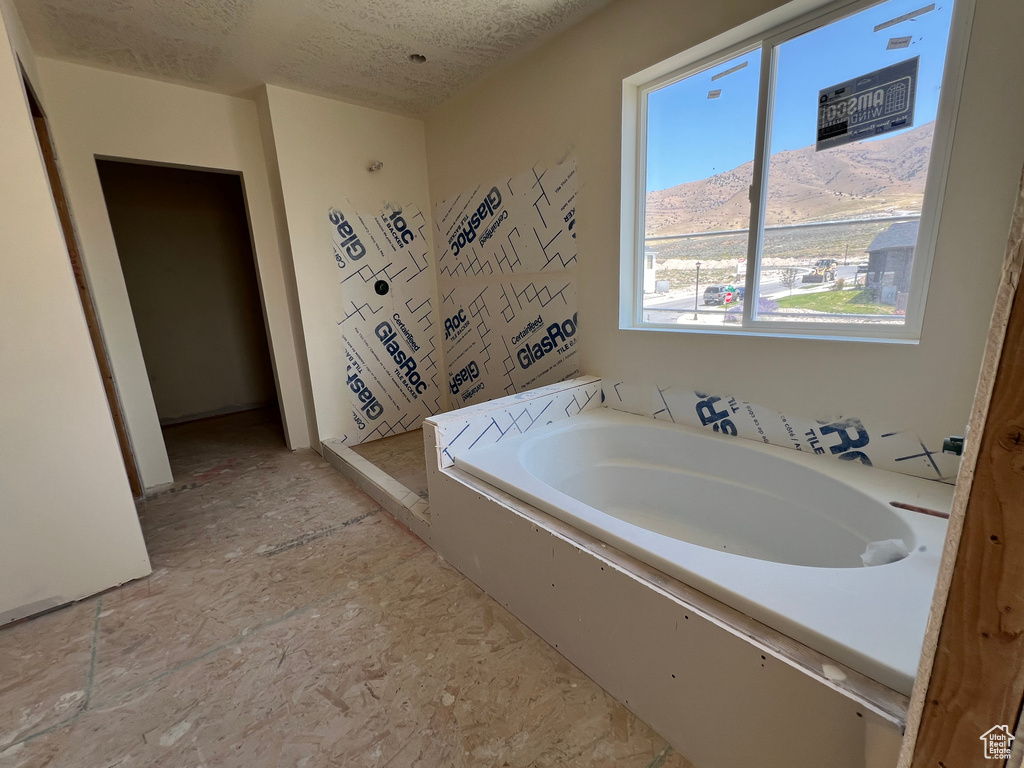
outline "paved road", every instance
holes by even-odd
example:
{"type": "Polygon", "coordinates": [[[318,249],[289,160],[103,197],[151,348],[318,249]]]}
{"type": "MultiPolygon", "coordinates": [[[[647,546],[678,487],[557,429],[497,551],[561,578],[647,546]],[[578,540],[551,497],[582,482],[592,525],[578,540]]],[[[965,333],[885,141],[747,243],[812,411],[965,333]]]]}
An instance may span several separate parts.
{"type": "MultiPolygon", "coordinates": [[[[663,303],[655,301],[650,303],[645,302],[645,314],[650,322],[673,322],[682,312],[694,310],[694,290],[691,288],[674,295],[672,299],[663,303]]],[[[790,295],[791,290],[779,282],[779,274],[773,270],[773,278],[761,284],[760,295],[767,298],[780,298],[790,295]]],[[[838,266],[837,278],[842,278],[851,284],[857,274],[857,265],[838,266]]],[[[697,308],[702,312],[725,312],[728,306],[704,306],[701,299],[697,308]]],[[[833,283],[823,283],[818,290],[829,290],[833,283]]],[[[799,280],[793,287],[794,293],[801,284],[799,280]]],[[[808,272],[809,268],[801,268],[801,274],[808,272]]],[[[702,286],[700,290],[702,295],[706,286],[702,286]]]]}

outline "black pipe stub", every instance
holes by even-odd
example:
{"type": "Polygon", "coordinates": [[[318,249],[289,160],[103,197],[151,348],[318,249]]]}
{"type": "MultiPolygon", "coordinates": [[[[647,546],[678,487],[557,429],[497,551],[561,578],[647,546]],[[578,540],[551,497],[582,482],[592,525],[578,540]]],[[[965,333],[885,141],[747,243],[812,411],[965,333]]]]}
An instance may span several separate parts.
{"type": "Polygon", "coordinates": [[[383,296],[388,293],[390,288],[388,283],[381,279],[380,279],[375,282],[374,287],[376,294],[383,296]]]}

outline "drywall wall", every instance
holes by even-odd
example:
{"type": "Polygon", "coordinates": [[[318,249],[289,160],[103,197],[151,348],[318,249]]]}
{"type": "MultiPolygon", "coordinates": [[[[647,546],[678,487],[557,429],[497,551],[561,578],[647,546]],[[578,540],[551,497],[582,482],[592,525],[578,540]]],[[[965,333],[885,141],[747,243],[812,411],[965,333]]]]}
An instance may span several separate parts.
{"type": "Polygon", "coordinates": [[[921,343],[914,346],[618,330],[618,306],[621,121],[622,79],[781,5],[773,0],[725,0],[712,4],[689,0],[618,0],[535,52],[436,109],[426,117],[431,199],[443,200],[472,185],[574,151],[578,163],[579,193],[577,225],[580,321],[588,330],[581,342],[582,371],[624,381],[669,384],[736,397],[797,416],[820,419],[853,414],[886,427],[913,431],[933,446],[945,434],[961,434],[969,415],[1000,269],[1024,145],[1024,100],[1004,97],[1006,83],[1024,84],[1024,50],[1017,39],[1024,24],[1024,5],[1012,0],[982,0],[977,5],[921,343]]]}
{"type": "Polygon", "coordinates": [[[38,59],[43,105],[49,117],[72,212],[144,485],[149,488],[172,480],[166,453],[96,168],[95,157],[122,158],[163,164],[238,172],[242,175],[269,341],[288,445],[294,448],[309,446],[302,376],[298,362],[294,325],[298,322],[297,309],[286,287],[255,102],[48,59],[38,59]]]}
{"type": "Polygon", "coordinates": [[[254,94],[269,185],[271,201],[275,217],[278,248],[281,255],[282,271],[286,292],[292,301],[293,317],[292,329],[297,362],[302,375],[300,379],[303,401],[306,406],[306,426],[312,449],[322,451],[316,420],[316,416],[309,372],[309,364],[299,303],[294,264],[281,184],[280,171],[278,163],[272,124],[270,120],[269,105],[265,88],[261,88],[254,94]]]}
{"type": "MultiPolygon", "coordinates": [[[[430,219],[423,125],[421,121],[267,85],[260,99],[264,136],[272,135],[274,159],[268,160],[268,167],[276,164],[280,177],[282,198],[299,299],[319,440],[326,440],[352,431],[353,422],[346,381],[345,349],[338,325],[347,315],[331,238],[332,228],[328,215],[332,208],[343,208],[349,200],[353,212],[377,215],[387,206],[416,208],[430,219]],[[373,161],[383,162],[383,169],[370,174],[367,169],[373,161]]],[[[423,236],[430,242],[430,226],[423,227],[423,236]]]]}
{"type": "Polygon", "coordinates": [[[276,399],[241,183],[237,175],[110,161],[98,161],[102,186],[158,415],[163,424],[257,407],[276,399]]]}
{"type": "Polygon", "coordinates": [[[0,347],[3,351],[0,384],[0,624],[86,596],[150,572],[149,563],[83,313],[12,48],[8,43],[8,26],[17,30],[10,37],[23,59],[30,60],[31,52],[16,41],[23,40],[13,8],[4,3],[0,11],[0,162],[5,180],[0,189],[0,347]]]}

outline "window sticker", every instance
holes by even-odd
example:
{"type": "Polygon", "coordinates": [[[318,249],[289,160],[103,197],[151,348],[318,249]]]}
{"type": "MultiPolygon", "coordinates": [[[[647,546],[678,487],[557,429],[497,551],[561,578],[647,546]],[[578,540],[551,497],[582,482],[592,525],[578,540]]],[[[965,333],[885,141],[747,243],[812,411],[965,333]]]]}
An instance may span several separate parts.
{"type": "Polygon", "coordinates": [[[744,61],[716,74],[712,75],[711,80],[713,82],[724,77],[747,67],[749,63],[748,61],[744,61]]]}
{"type": "Polygon", "coordinates": [[[816,152],[825,149],[903,129],[913,127],[919,58],[918,56],[819,91],[816,152]]]}
{"type": "Polygon", "coordinates": [[[878,32],[901,23],[908,21],[935,10],[936,5],[933,3],[884,22],[875,26],[873,32],[878,32]]]}

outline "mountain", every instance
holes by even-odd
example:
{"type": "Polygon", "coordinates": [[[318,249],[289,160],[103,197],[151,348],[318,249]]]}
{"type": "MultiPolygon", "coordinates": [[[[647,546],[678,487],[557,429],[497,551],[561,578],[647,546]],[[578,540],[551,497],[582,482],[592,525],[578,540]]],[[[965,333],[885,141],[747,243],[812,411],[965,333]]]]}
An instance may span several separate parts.
{"type": "MultiPolygon", "coordinates": [[[[889,138],[857,142],[817,152],[813,146],[779,152],[770,159],[766,224],[771,225],[850,218],[909,210],[920,211],[934,128],[933,122],[889,138]]],[[[748,189],[751,182],[753,162],[749,162],[732,170],[703,179],[648,193],[646,201],[646,229],[649,236],[744,228],[749,225],[748,189]]]]}

